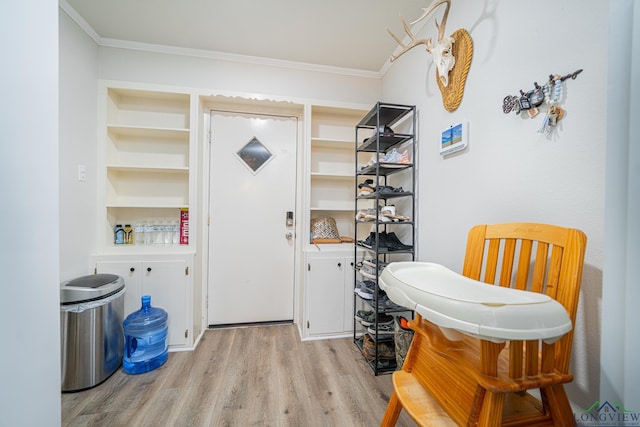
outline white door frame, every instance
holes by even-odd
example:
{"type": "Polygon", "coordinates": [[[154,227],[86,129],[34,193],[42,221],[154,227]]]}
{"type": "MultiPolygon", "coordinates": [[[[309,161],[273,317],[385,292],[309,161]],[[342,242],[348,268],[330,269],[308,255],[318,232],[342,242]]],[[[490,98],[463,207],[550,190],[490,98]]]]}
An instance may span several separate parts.
{"type": "Polygon", "coordinates": [[[260,101],[245,99],[240,102],[236,99],[234,105],[228,105],[229,99],[223,96],[215,96],[202,103],[202,155],[199,165],[202,171],[201,177],[202,189],[199,199],[202,200],[200,220],[200,252],[202,256],[199,262],[201,266],[200,278],[202,285],[201,311],[202,328],[207,329],[210,322],[208,315],[209,279],[209,241],[210,173],[211,136],[210,132],[212,112],[233,112],[250,114],[282,116],[295,118],[297,122],[296,175],[296,186],[294,219],[295,223],[294,229],[296,234],[294,252],[293,323],[299,327],[301,317],[302,303],[300,299],[302,294],[302,281],[301,258],[302,250],[304,214],[303,203],[305,195],[304,188],[304,159],[308,150],[305,143],[308,124],[303,120],[307,115],[308,106],[301,104],[274,105],[280,103],[273,101],[260,101]],[[223,104],[223,109],[218,104],[218,100],[223,104]]]}

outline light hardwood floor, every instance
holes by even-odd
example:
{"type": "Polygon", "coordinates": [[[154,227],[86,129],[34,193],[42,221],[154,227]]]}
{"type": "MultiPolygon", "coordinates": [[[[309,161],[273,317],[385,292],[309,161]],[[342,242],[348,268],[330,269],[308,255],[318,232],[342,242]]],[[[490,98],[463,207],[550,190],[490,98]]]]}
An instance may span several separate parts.
{"type": "MultiPolygon", "coordinates": [[[[290,324],[241,328],[207,330],[194,352],[170,352],[168,361],[161,367],[143,375],[127,375],[120,369],[105,382],[90,390],[62,394],[62,426],[221,426],[370,427],[379,425],[392,389],[391,375],[375,376],[350,338],[301,342],[296,327],[290,324]]],[[[404,411],[397,426],[416,426],[404,411]]]]}

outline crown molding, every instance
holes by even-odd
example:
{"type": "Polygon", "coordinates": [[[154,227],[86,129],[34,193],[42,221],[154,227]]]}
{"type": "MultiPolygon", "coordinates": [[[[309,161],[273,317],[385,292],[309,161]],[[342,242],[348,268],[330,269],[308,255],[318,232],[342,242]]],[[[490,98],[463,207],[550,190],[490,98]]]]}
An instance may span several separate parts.
{"type": "Polygon", "coordinates": [[[101,37],[65,0],[59,0],[59,7],[88,35],[92,38],[99,47],[104,47],[135,50],[148,52],[187,56],[267,66],[287,68],[291,69],[334,74],[377,79],[382,78],[379,72],[315,64],[269,58],[198,49],[153,44],[101,37]]]}

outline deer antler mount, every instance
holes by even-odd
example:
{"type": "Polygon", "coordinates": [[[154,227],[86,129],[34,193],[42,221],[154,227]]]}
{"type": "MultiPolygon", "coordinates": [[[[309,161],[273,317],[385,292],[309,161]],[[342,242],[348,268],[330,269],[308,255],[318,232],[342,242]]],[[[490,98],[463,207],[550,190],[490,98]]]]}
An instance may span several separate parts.
{"type": "Polygon", "coordinates": [[[446,22],[452,0],[434,0],[430,6],[423,9],[424,13],[416,20],[409,24],[413,25],[425,19],[439,6],[446,4],[445,11],[439,25],[436,19],[435,25],[438,30],[438,38],[434,46],[431,39],[417,39],[402,16],[401,19],[404,29],[411,41],[405,44],[394,33],[387,29],[389,33],[402,48],[398,54],[391,56],[390,61],[394,61],[414,47],[424,44],[428,53],[432,53],[436,68],[436,79],[441,92],[445,109],[450,112],[457,109],[462,99],[465,84],[473,53],[473,43],[469,34],[465,29],[459,29],[449,36],[445,35],[446,22]]]}

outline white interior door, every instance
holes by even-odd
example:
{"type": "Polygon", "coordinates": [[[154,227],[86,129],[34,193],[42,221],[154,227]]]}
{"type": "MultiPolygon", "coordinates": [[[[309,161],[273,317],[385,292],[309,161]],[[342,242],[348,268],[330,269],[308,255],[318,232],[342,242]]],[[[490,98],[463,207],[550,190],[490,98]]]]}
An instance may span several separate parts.
{"type": "Polygon", "coordinates": [[[211,111],[210,181],[209,273],[208,282],[208,324],[213,325],[293,320],[295,227],[287,222],[287,212],[294,212],[296,193],[296,164],[297,118],[211,111]]]}

